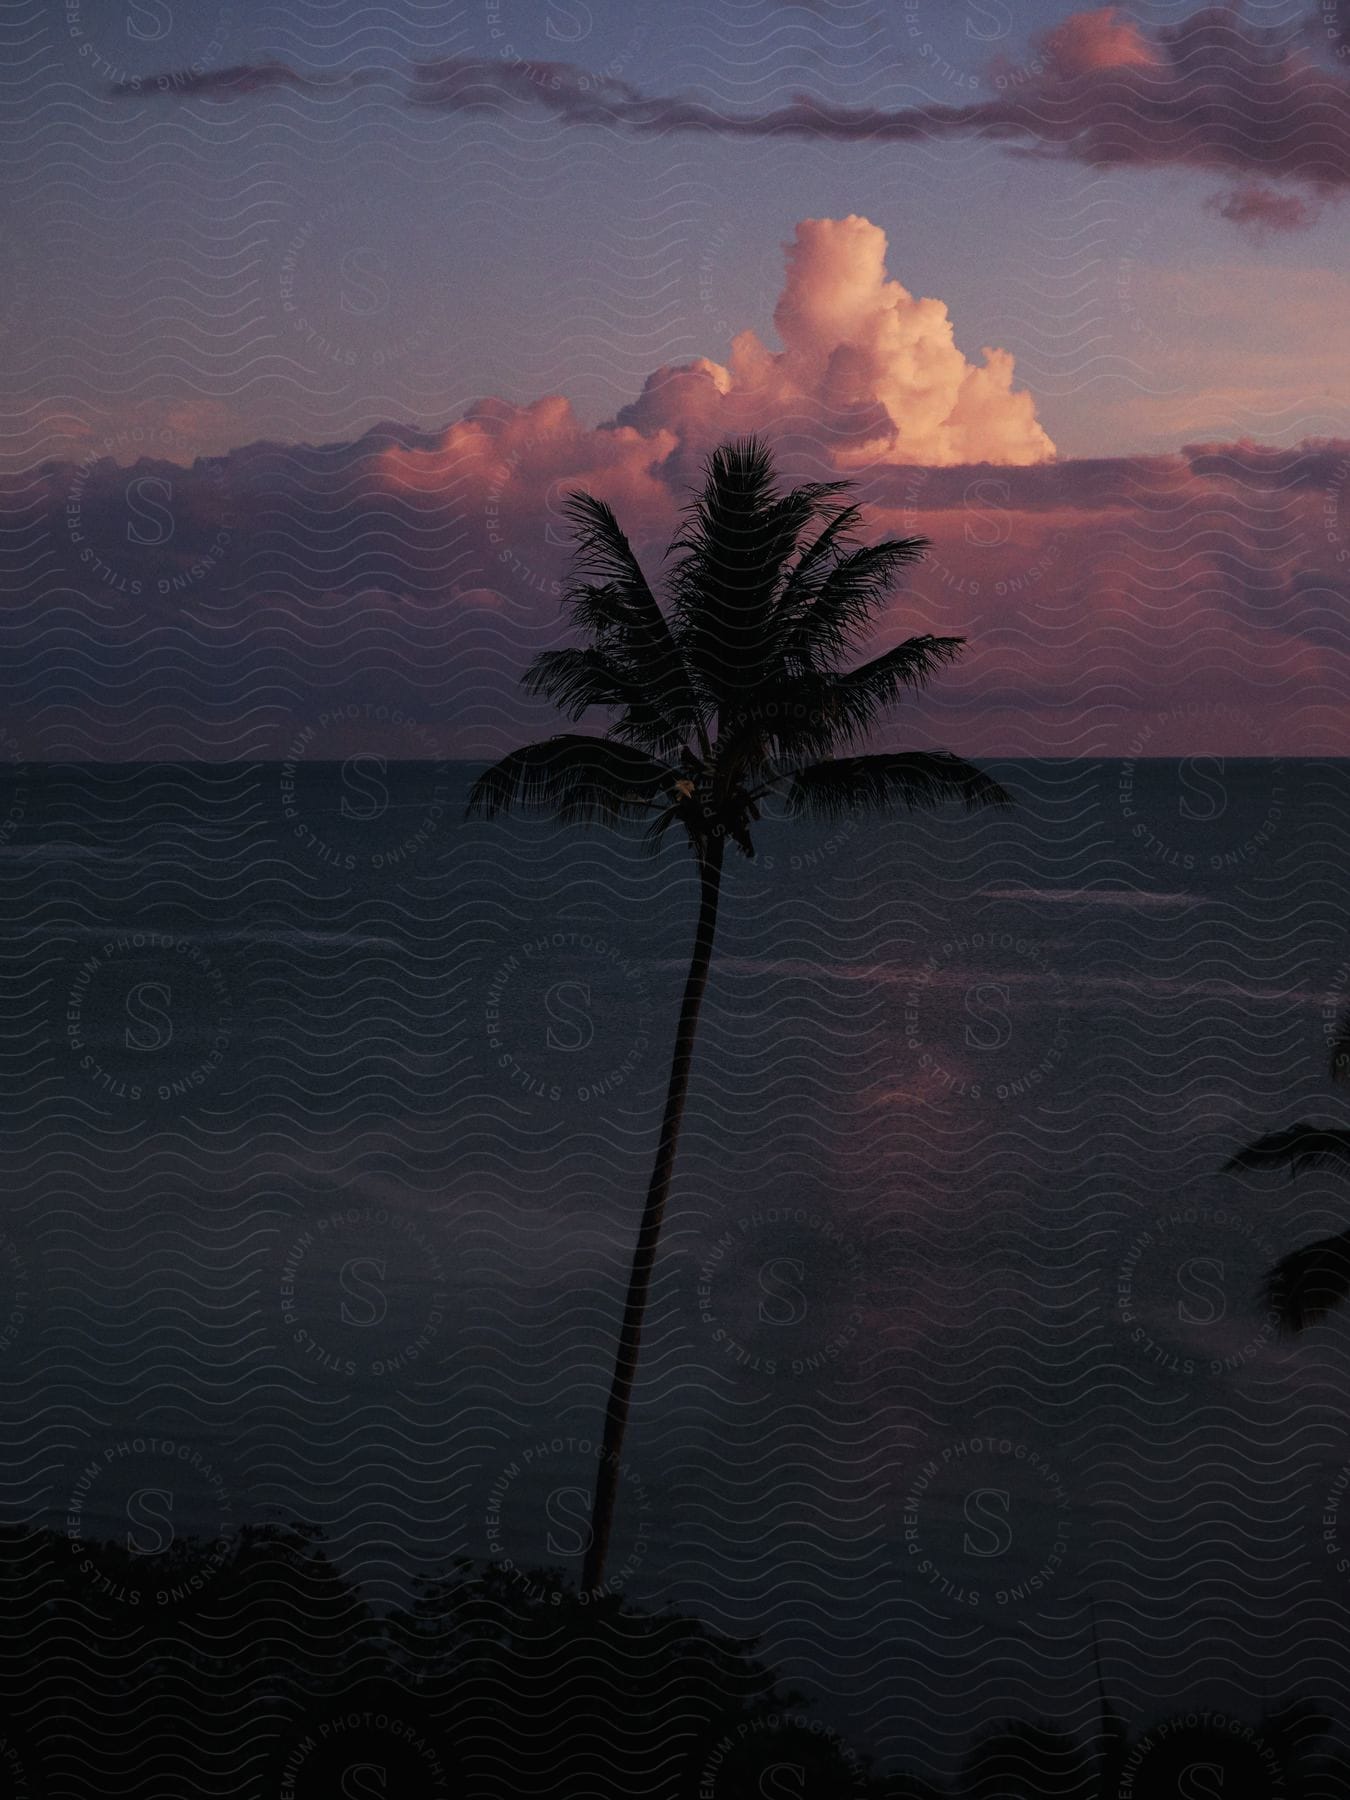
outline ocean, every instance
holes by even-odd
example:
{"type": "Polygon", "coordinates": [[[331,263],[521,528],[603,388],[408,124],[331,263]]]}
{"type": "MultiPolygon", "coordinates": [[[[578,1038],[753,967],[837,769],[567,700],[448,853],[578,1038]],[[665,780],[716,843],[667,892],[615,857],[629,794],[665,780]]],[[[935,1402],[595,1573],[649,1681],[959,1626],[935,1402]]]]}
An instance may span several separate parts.
{"type": "MultiPolygon", "coordinates": [[[[718,946],[647,1328],[609,1574],[638,1604],[683,1606],[759,1646],[848,1741],[886,1765],[949,1774],[982,1723],[1038,1715],[1084,1730],[1097,1707],[1089,1602],[1111,1700],[1135,1727],[1185,1702],[1255,1716],[1265,1701],[1304,1695],[1345,1716],[1346,1573],[1350,1573],[1350,1317],[1284,1339],[1261,1301],[1262,1271],[1292,1247],[1350,1224],[1350,1182],[1331,1172],[1237,1177],[1220,1166],[1249,1137],[1302,1118],[1350,1122],[1350,1096],[1329,1082],[1329,1044],[1350,983],[1350,764],[1199,759],[992,764],[1019,807],[811,828],[767,818],[755,862],[729,858],[718,946]]],[[[3,1522],[51,1524],[73,1538],[217,1535],[249,1520],[308,1519],[377,1602],[456,1556],[577,1569],[624,1281],[652,1153],[694,917],[691,858],[674,840],[655,858],[632,836],[524,820],[465,823],[466,765],[296,759],[286,764],[7,766],[0,787],[6,1216],[0,1229],[3,1522]]]]}

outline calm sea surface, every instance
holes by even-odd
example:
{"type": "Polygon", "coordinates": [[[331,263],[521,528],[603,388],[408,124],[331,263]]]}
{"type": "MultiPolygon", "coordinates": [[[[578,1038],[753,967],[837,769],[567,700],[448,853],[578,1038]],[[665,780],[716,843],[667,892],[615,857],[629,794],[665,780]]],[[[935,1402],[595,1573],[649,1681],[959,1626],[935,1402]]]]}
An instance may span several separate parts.
{"type": "MultiPolygon", "coordinates": [[[[1194,761],[1008,764],[1017,814],[972,820],[958,814],[823,830],[765,822],[757,862],[733,861],[643,1359],[610,1575],[642,1602],[686,1605],[735,1633],[753,1634],[832,1722],[881,1759],[947,1769],[981,1721],[1031,1712],[1082,1725],[1094,1705],[1086,1599],[1096,1598],[1108,1684],[1133,1723],[1188,1699],[1244,1710],[1295,1692],[1346,1708],[1350,1319],[1283,1341],[1259,1302],[1260,1274],[1280,1253],[1350,1221],[1350,1184],[1327,1174],[1236,1179],[1217,1170],[1245,1137],[1302,1118],[1350,1121],[1350,1098],[1327,1080],[1329,1031],[1350,986],[1350,765],[1194,761]]],[[[688,853],[539,823],[463,824],[467,768],[357,758],[342,764],[10,767],[0,787],[5,1215],[0,1231],[4,1518],[122,1537],[297,1517],[321,1523],[343,1565],[384,1599],[454,1554],[576,1567],[624,1277],[651,1156],[694,914],[688,853]]]]}

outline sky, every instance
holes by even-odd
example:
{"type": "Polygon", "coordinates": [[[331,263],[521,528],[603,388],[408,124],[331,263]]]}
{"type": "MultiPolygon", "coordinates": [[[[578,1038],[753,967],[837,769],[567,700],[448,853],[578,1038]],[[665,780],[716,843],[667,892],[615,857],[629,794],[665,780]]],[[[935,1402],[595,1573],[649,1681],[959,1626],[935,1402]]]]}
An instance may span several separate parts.
{"type": "Polygon", "coordinates": [[[380,644],[375,678],[435,716],[452,753],[495,755],[531,717],[510,694],[521,661],[557,635],[561,495],[577,484],[607,492],[654,557],[710,443],[736,430],[766,430],[789,476],[827,470],[857,479],[876,531],[925,531],[936,553],[882,629],[966,629],[975,652],[921,725],[988,752],[1125,755],[1151,720],[1159,753],[1342,753],[1350,422],[1344,196],[1350,187],[1350,7],[1342,0],[1076,7],[1054,0],[729,0],[673,7],[575,0],[238,7],[211,0],[68,1],[11,17],[0,292],[6,425],[0,476],[16,526],[5,594],[13,728],[24,754],[264,754],[348,662],[352,631],[380,644]],[[1209,709],[1186,727],[1156,727],[1178,705],[1209,709]]]}

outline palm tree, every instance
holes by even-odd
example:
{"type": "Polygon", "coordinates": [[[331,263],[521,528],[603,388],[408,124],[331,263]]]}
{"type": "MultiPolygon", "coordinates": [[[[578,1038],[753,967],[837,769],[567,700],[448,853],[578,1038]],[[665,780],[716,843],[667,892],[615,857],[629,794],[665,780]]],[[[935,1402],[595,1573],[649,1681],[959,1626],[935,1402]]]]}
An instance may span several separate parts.
{"type": "MultiPolygon", "coordinates": [[[[1281,1329],[1294,1335],[1326,1316],[1350,1296],[1350,1229],[1299,1248],[1282,1258],[1266,1275],[1264,1296],[1267,1310],[1274,1313],[1281,1329]]],[[[1288,1168],[1293,1176],[1308,1168],[1337,1168],[1350,1171],[1350,1128],[1318,1127],[1303,1122],[1266,1134],[1239,1150],[1224,1166],[1225,1171],[1288,1168]]],[[[1332,1045],[1330,1071],[1332,1080],[1350,1086],[1350,1013],[1342,1018],[1332,1045]]]]}
{"type": "Polygon", "coordinates": [[[596,1482],[582,1587],[592,1590],[602,1580],[648,1295],[688,1089],[696,1026],[709,975],[726,843],[753,857],[751,831],[765,799],[776,794],[788,816],[830,821],[867,811],[930,808],[955,799],[970,809],[1011,803],[1004,789],[977,768],[947,753],[850,754],[890,704],[959,656],[963,638],[917,636],[851,670],[839,666],[864,638],[898,571],[920,559],[927,541],[919,537],[859,545],[860,507],[840,500],[847,482],[816,483],[780,495],[769,449],[752,438],[720,447],[706,461],[704,484],[670,546],[664,611],[610,508],[588,493],[574,493],[565,504],[576,546],[564,603],[586,644],[540,654],[523,678],[529,692],[551,698],[574,722],[592,707],[611,711],[605,736],[564,733],[514,751],[476,780],[469,802],[470,817],[527,809],[575,823],[648,821],[647,841],[657,848],[672,827],[682,827],[695,858],[700,896],[693,950],[677,1026],[664,1112],[630,1273],[596,1482]]]}

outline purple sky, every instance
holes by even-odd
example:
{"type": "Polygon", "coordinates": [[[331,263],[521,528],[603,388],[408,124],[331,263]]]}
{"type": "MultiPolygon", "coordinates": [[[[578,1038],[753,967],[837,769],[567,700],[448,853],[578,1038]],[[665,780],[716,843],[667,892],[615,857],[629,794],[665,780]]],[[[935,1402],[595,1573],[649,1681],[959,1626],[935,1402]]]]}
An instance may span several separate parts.
{"type": "Polygon", "coordinates": [[[492,754],[528,723],[511,688],[528,653],[557,637],[558,499],[573,484],[607,490],[654,552],[707,443],[731,429],[768,429],[792,474],[831,465],[859,479],[880,530],[925,530],[938,552],[882,629],[965,629],[979,651],[908,731],[985,751],[1126,755],[1144,727],[1188,705],[1157,750],[1344,752],[1350,381],[1338,331],[1350,297],[1341,251],[1350,173],[1350,8],[1341,0],[1079,9],[1045,0],[822,0],[665,8],[563,0],[383,8],[325,23],[280,7],[68,1],[12,46],[0,321],[5,340],[8,714],[23,754],[279,754],[286,730],[346,684],[404,696],[458,754],[492,754]]]}

